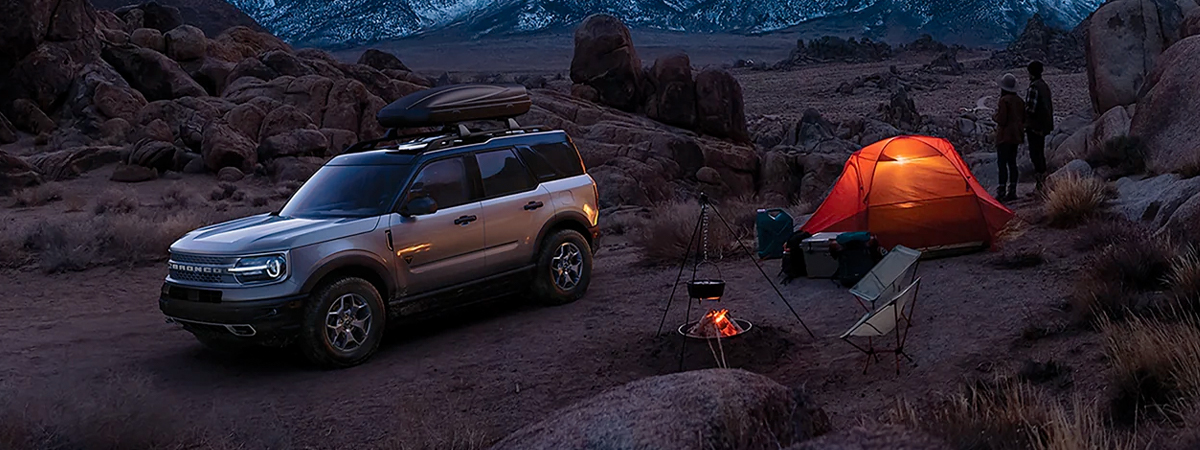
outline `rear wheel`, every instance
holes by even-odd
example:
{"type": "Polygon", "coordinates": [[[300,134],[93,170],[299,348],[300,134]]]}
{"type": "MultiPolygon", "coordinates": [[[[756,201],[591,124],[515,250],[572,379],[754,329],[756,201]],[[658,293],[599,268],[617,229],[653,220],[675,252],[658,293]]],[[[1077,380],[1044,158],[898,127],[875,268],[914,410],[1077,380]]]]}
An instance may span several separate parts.
{"type": "Polygon", "coordinates": [[[382,298],[373,285],[363,279],[350,277],[342,279],[316,290],[306,304],[300,340],[301,351],[309,361],[320,366],[330,368],[342,368],[357,365],[368,359],[376,350],[381,342],[386,319],[382,298]]]}
{"type": "Polygon", "coordinates": [[[533,288],[536,299],[543,304],[558,305],[570,303],[582,297],[588,289],[593,261],[591,249],[583,235],[573,230],[559,230],[547,237],[543,243],[538,258],[533,288]]]}

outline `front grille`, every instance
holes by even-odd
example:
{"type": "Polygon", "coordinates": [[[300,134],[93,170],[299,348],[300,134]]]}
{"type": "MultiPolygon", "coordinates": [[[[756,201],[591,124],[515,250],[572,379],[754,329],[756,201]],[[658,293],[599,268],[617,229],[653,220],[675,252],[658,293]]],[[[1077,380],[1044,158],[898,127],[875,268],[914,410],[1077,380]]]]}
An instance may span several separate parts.
{"type": "Polygon", "coordinates": [[[170,256],[171,260],[178,263],[222,266],[231,265],[236,262],[236,257],[214,256],[197,255],[193,254],[177,253],[172,252],[170,256]]]}
{"type": "Polygon", "coordinates": [[[221,283],[225,281],[222,274],[187,272],[174,270],[170,270],[169,272],[172,279],[183,281],[205,283],[221,283]]]}

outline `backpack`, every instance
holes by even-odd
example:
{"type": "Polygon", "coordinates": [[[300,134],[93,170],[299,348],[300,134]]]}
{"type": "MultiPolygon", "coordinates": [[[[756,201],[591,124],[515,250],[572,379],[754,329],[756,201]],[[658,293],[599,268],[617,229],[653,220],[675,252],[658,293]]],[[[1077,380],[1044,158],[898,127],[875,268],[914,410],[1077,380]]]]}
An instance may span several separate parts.
{"type": "Polygon", "coordinates": [[[801,242],[806,239],[812,236],[812,234],[804,231],[795,231],[787,240],[784,245],[784,252],[782,256],[781,273],[784,284],[793,279],[807,276],[807,271],[803,253],[801,250],[801,242]]]}
{"type": "Polygon", "coordinates": [[[847,288],[852,287],[867,274],[882,257],[881,249],[876,238],[867,232],[842,233],[837,238],[837,245],[831,249],[831,254],[838,260],[838,268],[833,278],[838,283],[847,288]]]}

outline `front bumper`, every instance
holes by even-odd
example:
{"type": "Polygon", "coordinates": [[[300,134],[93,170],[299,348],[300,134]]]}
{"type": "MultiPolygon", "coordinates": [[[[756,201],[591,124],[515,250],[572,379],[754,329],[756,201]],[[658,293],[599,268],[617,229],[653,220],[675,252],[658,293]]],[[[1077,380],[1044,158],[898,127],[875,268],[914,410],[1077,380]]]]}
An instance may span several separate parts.
{"type": "Polygon", "coordinates": [[[303,314],[302,309],[306,294],[259,300],[233,301],[222,301],[220,291],[206,290],[166,283],[163,287],[159,300],[160,309],[167,317],[195,334],[204,334],[214,337],[248,339],[268,341],[290,338],[300,329],[303,314]]]}

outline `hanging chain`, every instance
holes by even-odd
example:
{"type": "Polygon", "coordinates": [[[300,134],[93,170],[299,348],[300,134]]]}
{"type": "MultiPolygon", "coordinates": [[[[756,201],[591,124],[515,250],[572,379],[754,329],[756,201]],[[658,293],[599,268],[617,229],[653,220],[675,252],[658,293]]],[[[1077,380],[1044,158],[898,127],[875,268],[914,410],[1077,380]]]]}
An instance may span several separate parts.
{"type": "Polygon", "coordinates": [[[701,213],[703,248],[703,261],[708,262],[709,234],[708,224],[709,222],[709,218],[707,210],[707,205],[703,205],[701,213]]]}

